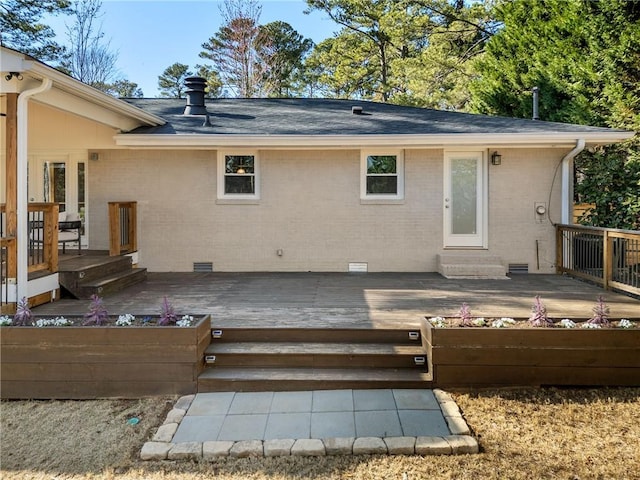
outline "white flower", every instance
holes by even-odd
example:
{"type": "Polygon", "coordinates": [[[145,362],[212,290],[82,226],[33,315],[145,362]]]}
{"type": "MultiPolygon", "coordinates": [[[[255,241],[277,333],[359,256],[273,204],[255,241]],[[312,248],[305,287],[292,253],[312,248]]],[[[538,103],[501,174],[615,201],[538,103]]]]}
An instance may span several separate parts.
{"type": "Polygon", "coordinates": [[[491,327],[496,328],[504,328],[510,325],[514,325],[516,323],[514,319],[508,317],[504,317],[499,319],[494,320],[491,324],[491,327]]]}
{"type": "Polygon", "coordinates": [[[621,319],[618,324],[618,327],[626,329],[634,328],[635,327],[635,323],[627,319],[621,319]]]}
{"type": "Polygon", "coordinates": [[[7,316],[0,316],[0,326],[8,326],[12,325],[12,319],[7,316]]]}
{"type": "Polygon", "coordinates": [[[446,322],[444,318],[440,316],[436,316],[438,317],[433,317],[429,319],[429,321],[435,329],[436,328],[445,328],[446,326],[446,322]]]}
{"type": "Polygon", "coordinates": [[[73,324],[65,318],[61,316],[62,317],[58,317],[51,319],[37,319],[34,325],[37,327],[64,326],[68,326],[73,324]]]}
{"type": "Polygon", "coordinates": [[[181,319],[176,322],[176,325],[180,327],[190,327],[193,321],[193,317],[189,315],[184,315],[181,319]]]}
{"type": "Polygon", "coordinates": [[[479,317],[475,319],[470,322],[475,326],[481,327],[486,325],[486,321],[485,318],[481,317],[479,317]]]}
{"type": "Polygon", "coordinates": [[[602,327],[598,324],[584,322],[583,324],[582,322],[581,328],[592,329],[599,329],[602,327]]]}
{"type": "Polygon", "coordinates": [[[569,319],[565,319],[567,318],[563,319],[559,322],[559,325],[564,328],[574,328],[576,327],[576,323],[569,319]]]}
{"type": "Polygon", "coordinates": [[[131,314],[122,314],[124,315],[120,315],[115,323],[116,326],[131,326],[134,320],[135,320],[135,316],[131,314]]]}

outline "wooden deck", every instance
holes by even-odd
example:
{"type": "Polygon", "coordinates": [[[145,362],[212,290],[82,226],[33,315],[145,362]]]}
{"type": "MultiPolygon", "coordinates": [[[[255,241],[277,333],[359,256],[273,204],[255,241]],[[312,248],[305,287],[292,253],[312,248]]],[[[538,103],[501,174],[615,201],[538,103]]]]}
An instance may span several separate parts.
{"type": "MultiPolygon", "coordinates": [[[[105,298],[104,302],[110,314],[132,313],[139,315],[150,315],[159,313],[163,297],[167,296],[178,313],[211,314],[216,327],[342,328],[415,328],[424,316],[455,315],[463,302],[469,303],[473,316],[502,317],[528,317],[535,295],[540,295],[552,318],[588,318],[598,296],[602,294],[610,307],[612,318],[640,318],[640,300],[603,290],[599,287],[566,277],[555,275],[515,275],[509,280],[448,280],[435,273],[377,273],[359,274],[335,273],[149,273],[147,281],[105,298]]],[[[33,312],[39,315],[68,315],[85,314],[88,306],[88,300],[64,299],[35,308],[33,312]]]]}

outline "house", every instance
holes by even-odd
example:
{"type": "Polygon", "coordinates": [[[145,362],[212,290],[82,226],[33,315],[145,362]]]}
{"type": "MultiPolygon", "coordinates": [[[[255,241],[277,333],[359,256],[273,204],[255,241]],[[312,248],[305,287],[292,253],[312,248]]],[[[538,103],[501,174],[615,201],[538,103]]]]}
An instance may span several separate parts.
{"type": "Polygon", "coordinates": [[[58,202],[62,211],[80,213],[84,220],[83,243],[92,250],[109,250],[109,201],[137,201],[137,262],[152,271],[191,271],[202,267],[218,271],[313,271],[440,272],[446,275],[504,276],[509,267],[535,273],[555,272],[555,224],[572,222],[572,158],[590,145],[620,142],[633,136],[633,132],[586,126],[440,111],[355,100],[317,99],[204,99],[202,78],[189,80],[187,99],[114,99],[21,53],[1,47],[0,82],[2,121],[0,203],[6,204],[3,219],[3,248],[16,241],[16,280],[6,273],[5,284],[16,285],[13,298],[56,290],[55,275],[37,285],[29,280],[26,253],[28,203],[33,202],[58,202]]]}

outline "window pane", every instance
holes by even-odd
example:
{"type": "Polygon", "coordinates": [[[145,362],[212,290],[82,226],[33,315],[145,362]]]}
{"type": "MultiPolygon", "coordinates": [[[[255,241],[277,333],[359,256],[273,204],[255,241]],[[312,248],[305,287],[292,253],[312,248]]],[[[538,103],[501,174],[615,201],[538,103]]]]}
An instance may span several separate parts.
{"type": "Polygon", "coordinates": [[[451,165],[452,217],[452,234],[475,234],[477,230],[477,163],[476,159],[454,159],[451,165]]]}
{"type": "Polygon", "coordinates": [[[225,177],[225,194],[255,194],[255,183],[253,175],[229,175],[225,177]]]}
{"type": "Polygon", "coordinates": [[[397,194],[397,176],[367,176],[367,194],[397,194]]]}
{"type": "Polygon", "coordinates": [[[242,174],[246,173],[251,174],[255,173],[254,172],[254,156],[250,155],[244,155],[246,156],[238,155],[225,155],[225,173],[230,174],[228,173],[235,174],[235,173],[242,174]]]}
{"type": "Polygon", "coordinates": [[[367,174],[383,174],[396,173],[396,155],[379,155],[377,156],[367,156],[367,174]]]}

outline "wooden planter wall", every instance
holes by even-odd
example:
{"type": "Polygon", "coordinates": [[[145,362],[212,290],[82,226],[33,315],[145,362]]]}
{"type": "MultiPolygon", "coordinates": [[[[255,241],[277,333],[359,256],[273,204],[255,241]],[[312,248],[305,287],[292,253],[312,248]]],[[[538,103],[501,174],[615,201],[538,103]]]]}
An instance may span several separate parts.
{"type": "Polygon", "coordinates": [[[113,397],[136,398],[147,396],[196,393],[197,378],[203,369],[203,354],[210,342],[211,331],[210,316],[202,317],[193,327],[41,327],[0,327],[1,360],[0,371],[0,394],[3,399],[84,399],[113,397]]]}
{"type": "Polygon", "coordinates": [[[435,386],[442,387],[536,386],[547,385],[579,386],[640,386],[640,329],[554,329],[540,328],[533,329],[457,328],[434,329],[425,319],[422,328],[423,343],[426,350],[435,386]]]}

